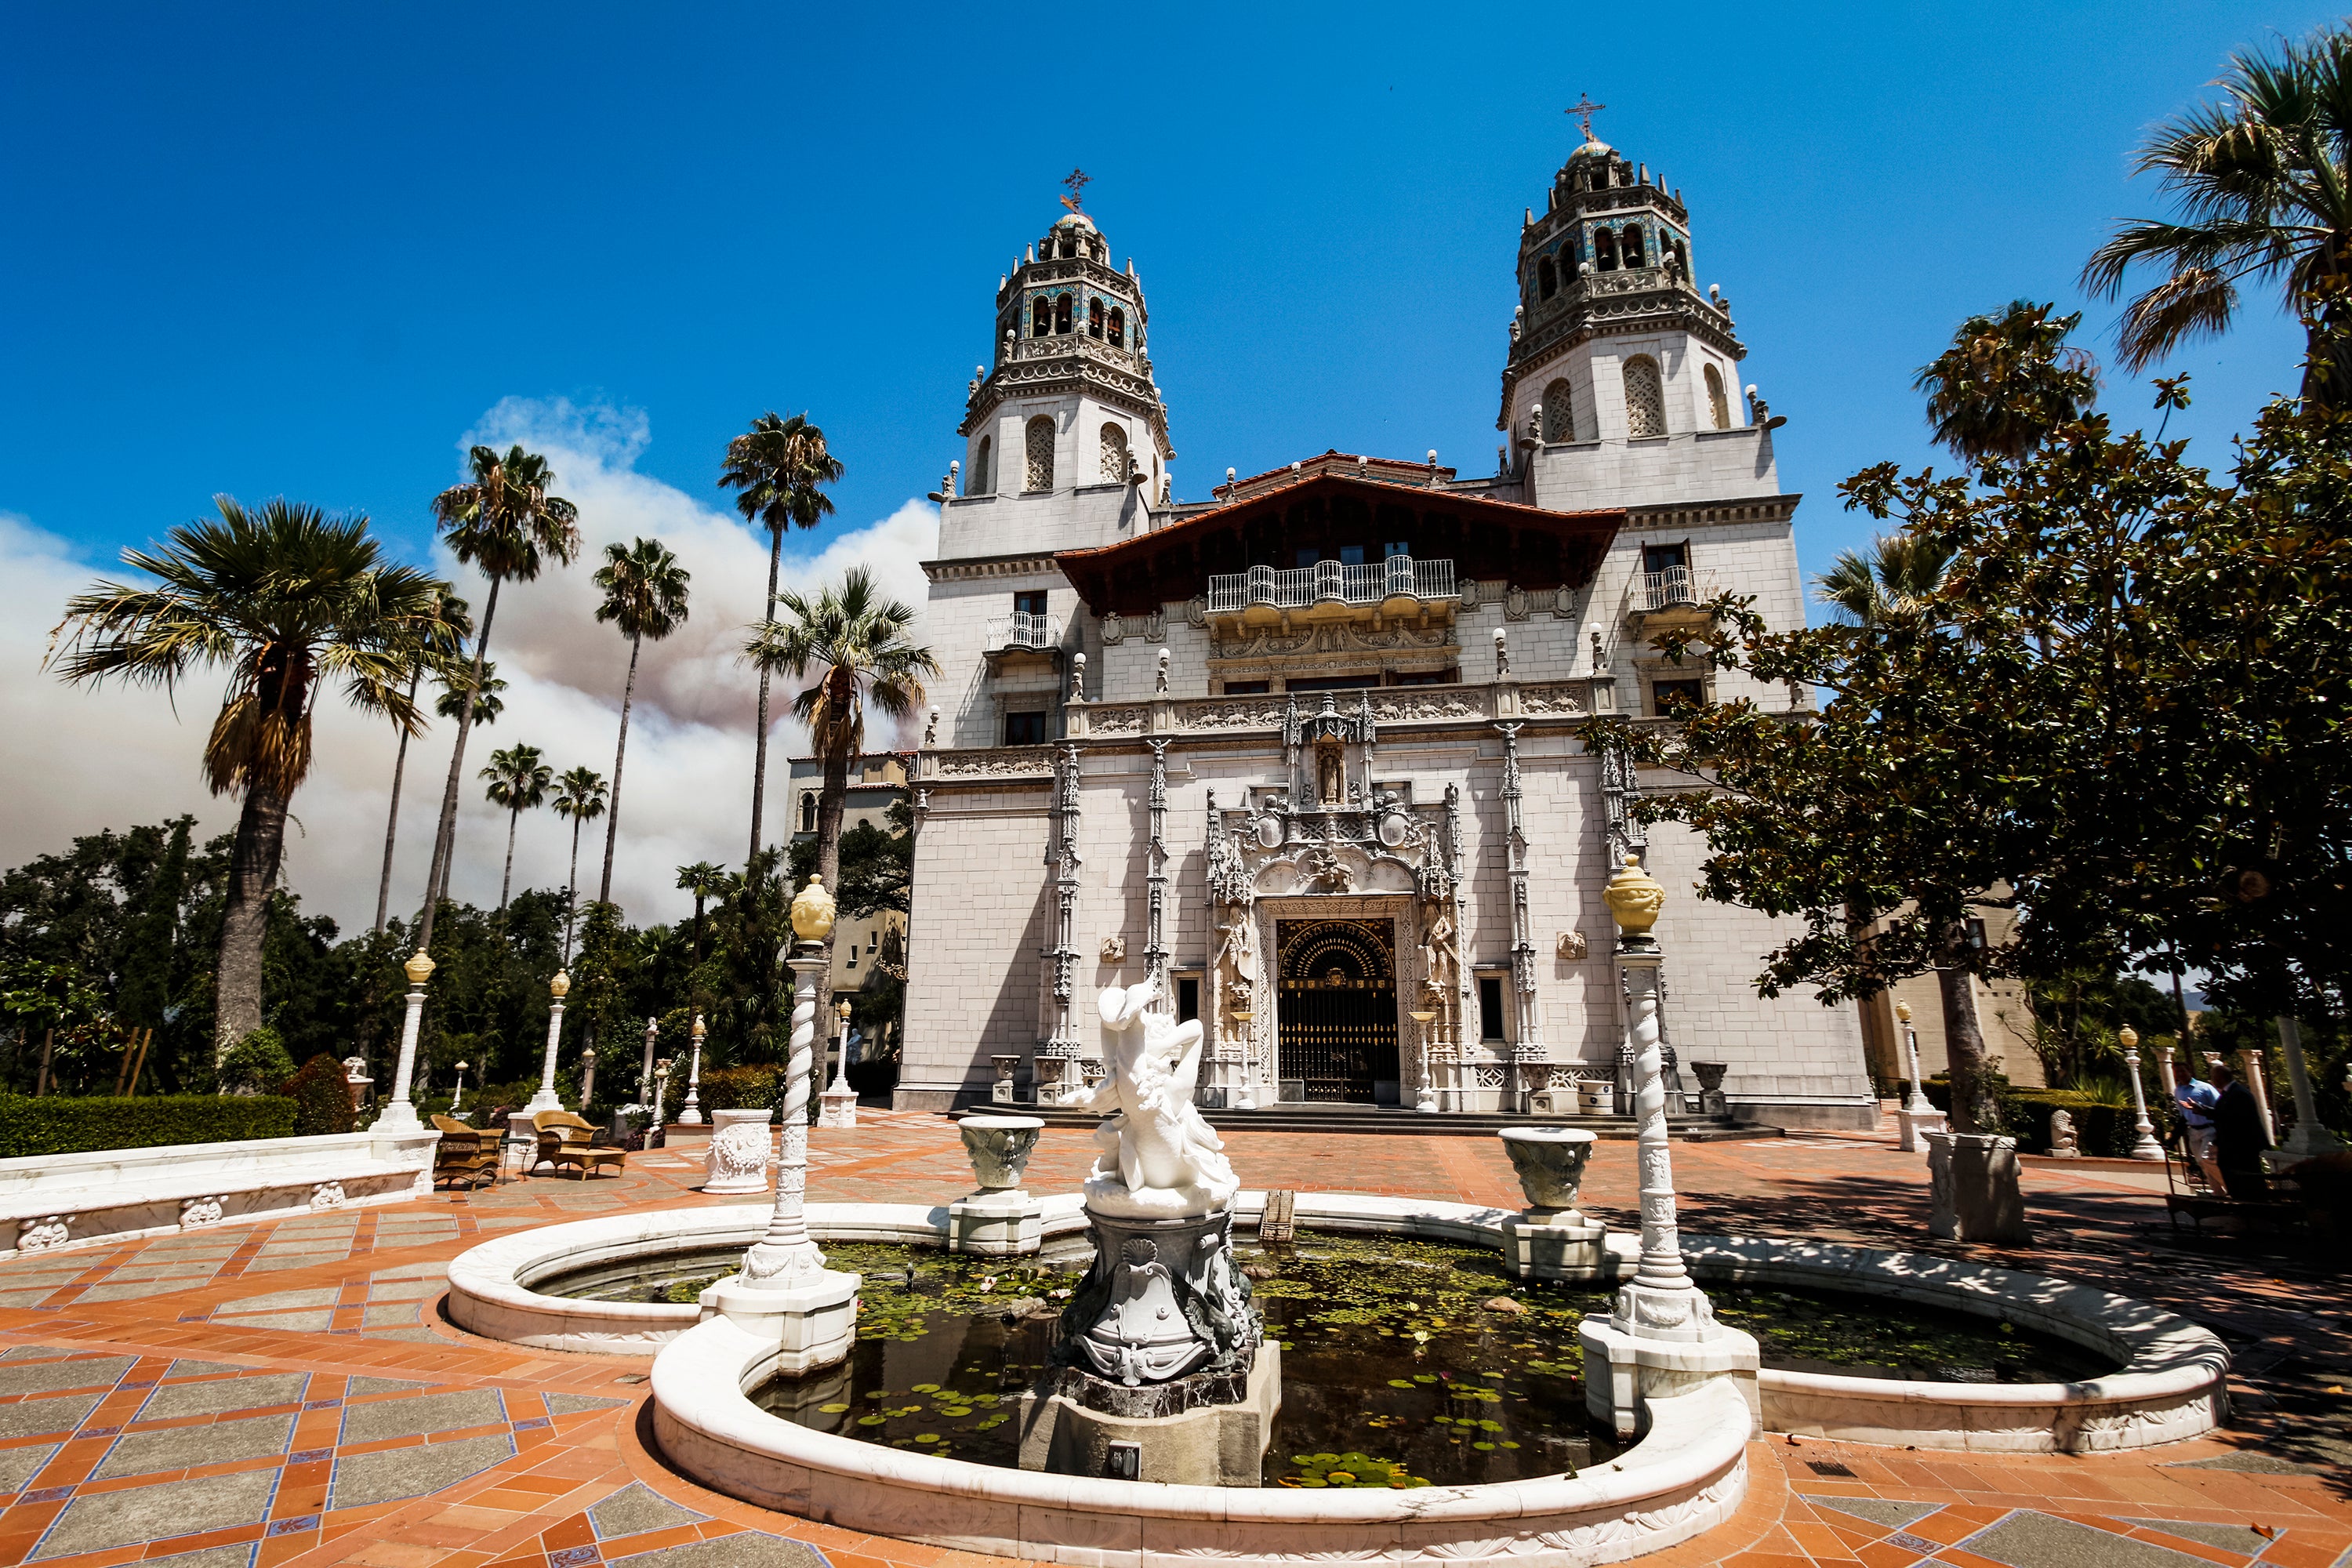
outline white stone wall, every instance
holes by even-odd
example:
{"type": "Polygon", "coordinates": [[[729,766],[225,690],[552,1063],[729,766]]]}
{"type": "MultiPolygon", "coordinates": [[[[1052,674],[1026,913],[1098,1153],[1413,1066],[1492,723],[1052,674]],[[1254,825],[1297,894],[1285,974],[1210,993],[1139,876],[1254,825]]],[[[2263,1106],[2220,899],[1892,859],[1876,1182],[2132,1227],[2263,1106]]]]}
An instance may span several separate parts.
{"type": "Polygon", "coordinates": [[[1042,1034],[1037,1004],[1038,954],[1050,942],[1053,897],[1043,858],[1047,840],[1046,790],[1041,787],[936,792],[919,832],[916,852],[901,1088],[921,1104],[924,1090],[952,1093],[950,1086],[981,1083],[994,1052],[1030,1053],[1042,1034]]]}

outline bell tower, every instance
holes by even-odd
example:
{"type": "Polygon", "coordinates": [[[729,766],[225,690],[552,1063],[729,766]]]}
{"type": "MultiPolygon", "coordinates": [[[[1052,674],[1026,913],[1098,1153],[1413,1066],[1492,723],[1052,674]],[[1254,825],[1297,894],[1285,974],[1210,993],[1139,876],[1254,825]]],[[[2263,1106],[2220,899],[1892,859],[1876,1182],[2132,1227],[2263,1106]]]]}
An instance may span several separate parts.
{"type": "MultiPolygon", "coordinates": [[[[1647,444],[1748,428],[1750,423],[1739,392],[1738,365],[1747,353],[1718,289],[1701,291],[1695,279],[1690,221],[1679,192],[1592,134],[1589,118],[1602,106],[1584,102],[1570,111],[1584,121],[1584,139],[1553,177],[1543,215],[1527,212],[1518,251],[1519,305],[1514,312],[1498,419],[1519,472],[1533,479],[1536,504],[1608,504],[1594,493],[1566,502],[1544,494],[1563,471],[1543,459],[1566,450],[1619,452],[1619,462],[1570,464],[1582,481],[1644,472],[1647,444]]],[[[1751,490],[1758,474],[1740,482],[1751,490]]]]}
{"type": "Polygon", "coordinates": [[[1129,488],[1146,510],[1167,504],[1171,447],[1165,405],[1153,377],[1148,349],[1148,310],[1131,258],[1121,271],[1111,265],[1109,244],[1080,205],[1087,176],[1074,170],[1062,205],[1068,208],[1000,279],[992,336],[993,366],[974,372],[960,434],[966,437],[963,496],[1041,497],[1115,486],[1129,488]]]}

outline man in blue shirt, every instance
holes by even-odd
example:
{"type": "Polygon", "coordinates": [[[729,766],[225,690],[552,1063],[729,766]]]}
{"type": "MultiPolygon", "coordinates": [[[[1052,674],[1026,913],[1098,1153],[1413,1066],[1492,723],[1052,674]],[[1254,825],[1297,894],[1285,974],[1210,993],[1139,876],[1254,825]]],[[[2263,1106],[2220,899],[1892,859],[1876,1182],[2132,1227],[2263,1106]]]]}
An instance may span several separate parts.
{"type": "Polygon", "coordinates": [[[2217,1158],[2217,1137],[2213,1112],[2219,1101],[2219,1092],[2209,1083],[2196,1078],[2187,1063],[2175,1062],[2172,1097],[2185,1126],[2188,1152],[2210,1187],[2217,1193],[2225,1190],[2217,1158]]]}

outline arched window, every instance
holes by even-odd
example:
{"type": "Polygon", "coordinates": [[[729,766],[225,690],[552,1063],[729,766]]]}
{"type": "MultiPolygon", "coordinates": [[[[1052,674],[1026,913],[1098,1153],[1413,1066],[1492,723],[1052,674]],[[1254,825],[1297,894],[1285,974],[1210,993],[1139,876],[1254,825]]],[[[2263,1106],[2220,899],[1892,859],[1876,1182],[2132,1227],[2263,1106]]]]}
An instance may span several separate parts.
{"type": "Polygon", "coordinates": [[[1559,279],[1562,289],[1570,286],[1581,273],[1581,264],[1579,237],[1571,234],[1562,241],[1558,252],[1558,262],[1559,279]]]}
{"type": "Polygon", "coordinates": [[[1638,268],[1645,266],[1643,235],[1642,228],[1637,225],[1627,225],[1623,231],[1621,250],[1622,265],[1628,268],[1638,268]]]}
{"type": "Polygon", "coordinates": [[[992,449],[992,439],[983,436],[978,444],[975,454],[973,470],[966,493],[971,496],[992,494],[991,475],[992,449]]]}
{"type": "Polygon", "coordinates": [[[1127,435],[1122,426],[1107,421],[1100,428],[1098,466],[1101,479],[1107,481],[1124,482],[1129,477],[1129,453],[1127,435]]]}
{"type": "Polygon", "coordinates": [[[1109,311],[1108,327],[1109,345],[1113,347],[1123,347],[1125,343],[1125,321],[1123,309],[1115,307],[1109,311]]]}
{"type": "Polygon", "coordinates": [[[1676,275],[1685,279],[1689,278],[1689,269],[1686,248],[1680,237],[1670,237],[1666,242],[1666,248],[1672,257],[1672,265],[1676,275]]]}
{"type": "Polygon", "coordinates": [[[1058,334],[1071,333],[1073,307],[1071,296],[1066,293],[1056,296],[1055,301],[1055,331],[1058,334]]]}
{"type": "Polygon", "coordinates": [[[1618,260],[1614,232],[1607,228],[1600,228],[1593,233],[1597,271],[1607,272],[1617,269],[1618,260]]]}
{"type": "Polygon", "coordinates": [[[1554,263],[1549,256],[1538,258],[1537,268],[1538,293],[1540,300],[1549,300],[1557,293],[1558,279],[1554,263]]]}
{"type": "Polygon", "coordinates": [[[1099,299],[1090,300],[1087,308],[1087,334],[1098,341],[1105,336],[1105,315],[1103,304],[1099,299]]]}
{"type": "Polygon", "coordinates": [[[1076,253],[1073,240],[1066,237],[1060,240],[1058,250],[1059,259],[1074,259],[1076,253]]]}
{"type": "Polygon", "coordinates": [[[1549,441],[1562,442],[1575,440],[1572,392],[1569,383],[1563,379],[1555,379],[1545,387],[1542,402],[1544,413],[1544,438],[1549,441]]]}
{"type": "Polygon", "coordinates": [[[818,797],[814,792],[803,792],[801,797],[800,809],[800,833],[813,833],[816,831],[817,823],[818,797]]]}
{"type": "Polygon", "coordinates": [[[1041,296],[1034,301],[1032,312],[1033,323],[1033,335],[1041,337],[1050,334],[1052,319],[1051,302],[1047,298],[1041,296]]]}
{"type": "Polygon", "coordinates": [[[1622,372],[1629,438],[1637,439],[1666,436],[1667,432],[1664,401],[1659,368],[1655,361],[1646,356],[1637,356],[1626,362],[1622,372]]]}
{"type": "Polygon", "coordinates": [[[1025,432],[1026,477],[1025,489],[1030,491],[1045,491],[1053,489],[1055,478],[1055,422],[1051,416],[1040,416],[1029,420],[1025,432]]]}
{"type": "Polygon", "coordinates": [[[1732,423],[1727,392],[1722,377],[1716,366],[1709,364],[1704,368],[1704,381],[1710,405],[1715,428],[1721,430],[1732,428],[1732,423]]]}

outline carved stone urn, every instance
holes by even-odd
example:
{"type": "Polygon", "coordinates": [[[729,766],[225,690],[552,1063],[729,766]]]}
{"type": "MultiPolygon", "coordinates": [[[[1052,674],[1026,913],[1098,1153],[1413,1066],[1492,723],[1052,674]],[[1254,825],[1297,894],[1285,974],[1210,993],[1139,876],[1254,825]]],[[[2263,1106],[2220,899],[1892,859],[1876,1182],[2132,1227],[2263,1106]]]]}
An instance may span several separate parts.
{"type": "Polygon", "coordinates": [[[1727,1100],[1721,1088],[1729,1064],[1693,1061],[1689,1066],[1700,1087],[1699,1110],[1701,1114],[1713,1116],[1725,1114],[1727,1110],[1727,1100]]]}
{"type": "Polygon", "coordinates": [[[1588,1222],[1577,1209],[1582,1175],[1596,1142],[1596,1134],[1586,1130],[1551,1127],[1515,1127],[1502,1130],[1500,1135],[1528,1202],[1525,1223],[1570,1226],[1581,1226],[1588,1222]]]}
{"type": "Polygon", "coordinates": [[[701,1190],[708,1195],[765,1194],[769,1189],[769,1169],[772,1159],[772,1110],[734,1109],[712,1111],[713,1129],[706,1157],[706,1183],[701,1190]]]}
{"type": "Polygon", "coordinates": [[[957,1123],[978,1184],[977,1196],[1015,1192],[1022,1187],[1027,1163],[1045,1125],[1040,1118],[1022,1116],[975,1115],[964,1117],[957,1123]]]}
{"type": "Polygon", "coordinates": [[[1627,853],[1623,865],[1604,887],[1603,897],[1621,932],[1621,945],[1629,951],[1649,951],[1657,945],[1651,931],[1664,908],[1664,889],[1643,869],[1639,853],[1627,853]]]}

